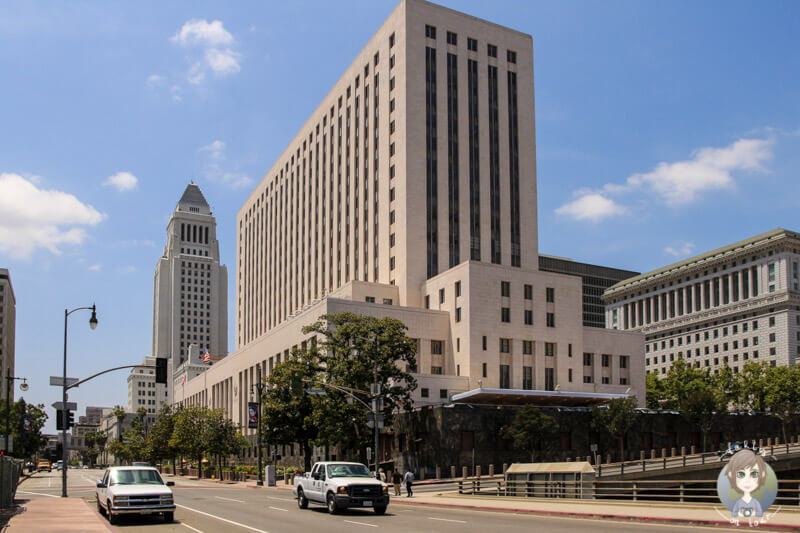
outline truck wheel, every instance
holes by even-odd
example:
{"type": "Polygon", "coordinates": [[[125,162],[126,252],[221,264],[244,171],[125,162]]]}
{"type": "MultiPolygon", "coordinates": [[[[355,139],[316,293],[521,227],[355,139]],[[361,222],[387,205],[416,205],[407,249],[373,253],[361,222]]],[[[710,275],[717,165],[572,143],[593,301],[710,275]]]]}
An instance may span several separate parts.
{"type": "Polygon", "coordinates": [[[307,509],[309,503],[303,492],[302,488],[298,488],[297,495],[298,493],[297,499],[298,507],[301,509],[307,509]]]}
{"type": "Polygon", "coordinates": [[[337,514],[339,510],[333,493],[329,493],[327,496],[327,509],[330,514],[337,514]]]}
{"type": "Polygon", "coordinates": [[[118,519],[116,515],[112,513],[111,507],[111,503],[109,500],[107,503],[107,517],[110,524],[114,525],[118,523],[118,519]]]}
{"type": "Polygon", "coordinates": [[[384,506],[375,506],[374,509],[375,514],[380,515],[386,514],[385,513],[388,507],[384,506]]]}

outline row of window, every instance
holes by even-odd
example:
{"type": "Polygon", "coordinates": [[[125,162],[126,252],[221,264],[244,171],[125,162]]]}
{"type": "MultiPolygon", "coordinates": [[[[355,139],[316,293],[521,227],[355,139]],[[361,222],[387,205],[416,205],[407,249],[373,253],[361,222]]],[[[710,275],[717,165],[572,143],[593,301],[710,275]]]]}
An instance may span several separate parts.
{"type": "MultiPolygon", "coordinates": [[[[425,38],[436,39],[437,31],[437,27],[430,25],[425,25],[425,38]]],[[[446,34],[446,41],[448,45],[456,46],[458,42],[458,37],[455,32],[447,31],[446,34]]],[[[477,52],[478,50],[478,40],[470,37],[467,37],[467,50],[477,52]]],[[[487,43],[487,57],[497,58],[498,52],[497,46],[492,44],[487,43]]],[[[507,50],[506,58],[509,63],[515,64],[517,59],[516,51],[507,50]]]]}

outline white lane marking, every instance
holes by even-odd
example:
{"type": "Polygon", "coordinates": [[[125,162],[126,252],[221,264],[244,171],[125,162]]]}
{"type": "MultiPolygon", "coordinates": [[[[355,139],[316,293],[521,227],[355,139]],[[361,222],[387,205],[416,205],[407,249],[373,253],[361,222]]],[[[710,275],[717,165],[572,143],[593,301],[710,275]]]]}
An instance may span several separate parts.
{"type": "Polygon", "coordinates": [[[346,520],[343,521],[349,523],[353,524],[366,526],[373,527],[378,527],[377,525],[373,524],[366,523],[354,521],[346,520]]]}
{"type": "Polygon", "coordinates": [[[223,500],[241,503],[245,503],[244,501],[240,500],[222,497],[218,496],[214,496],[215,498],[223,500]]]}
{"type": "Polygon", "coordinates": [[[432,517],[428,517],[428,519],[439,521],[449,522],[458,523],[468,523],[465,521],[461,520],[449,519],[432,517]]]}
{"type": "Polygon", "coordinates": [[[279,508],[270,506],[268,507],[271,509],[286,512],[288,512],[288,509],[279,508]]]}
{"type": "Polygon", "coordinates": [[[182,523],[180,524],[188,528],[197,533],[205,533],[185,523],[182,523]]]}
{"type": "Polygon", "coordinates": [[[18,490],[16,492],[20,493],[37,495],[51,497],[56,498],[59,496],[43,493],[34,492],[18,490]]]}
{"type": "Polygon", "coordinates": [[[267,496],[267,499],[269,499],[283,501],[295,501],[294,499],[284,498],[280,498],[271,496],[267,496]]]}
{"type": "Polygon", "coordinates": [[[260,529],[227,519],[208,513],[191,508],[180,504],[176,504],[176,506],[190,511],[210,517],[239,527],[260,533],[270,533],[260,529]]]}

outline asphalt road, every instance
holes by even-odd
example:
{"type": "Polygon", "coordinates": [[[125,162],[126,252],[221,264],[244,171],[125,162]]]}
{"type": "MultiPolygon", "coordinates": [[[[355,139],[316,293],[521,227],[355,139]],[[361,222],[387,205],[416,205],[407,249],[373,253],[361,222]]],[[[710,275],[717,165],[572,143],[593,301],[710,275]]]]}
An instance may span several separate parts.
{"type": "MultiPolygon", "coordinates": [[[[166,525],[161,517],[121,517],[121,523],[112,529],[119,532],[151,532],[210,533],[221,532],[290,533],[323,531],[327,533],[368,533],[376,528],[383,532],[498,533],[536,530],[556,533],[582,531],[618,533],[648,531],[660,532],[690,530],[720,531],[725,529],[651,524],[603,519],[585,519],[441,508],[403,503],[403,497],[393,499],[386,514],[378,517],[370,510],[349,510],[337,515],[329,515],[324,507],[311,505],[308,510],[300,510],[288,490],[217,486],[206,483],[180,480],[174,490],[177,508],[174,522],[166,525]]],[[[25,498],[60,496],[60,472],[49,474],[45,472],[26,480],[19,488],[18,495],[25,498]]],[[[82,496],[94,504],[94,484],[102,471],[69,470],[69,496],[82,496]]]]}

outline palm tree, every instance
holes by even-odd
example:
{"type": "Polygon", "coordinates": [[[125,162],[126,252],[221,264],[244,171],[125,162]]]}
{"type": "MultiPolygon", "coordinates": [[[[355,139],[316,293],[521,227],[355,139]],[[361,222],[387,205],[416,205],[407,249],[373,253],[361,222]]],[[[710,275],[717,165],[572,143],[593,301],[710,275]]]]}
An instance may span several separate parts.
{"type": "Polygon", "coordinates": [[[146,436],[146,428],[145,419],[148,413],[147,407],[141,406],[137,409],[137,415],[139,418],[142,425],[143,436],[146,436]]]}

